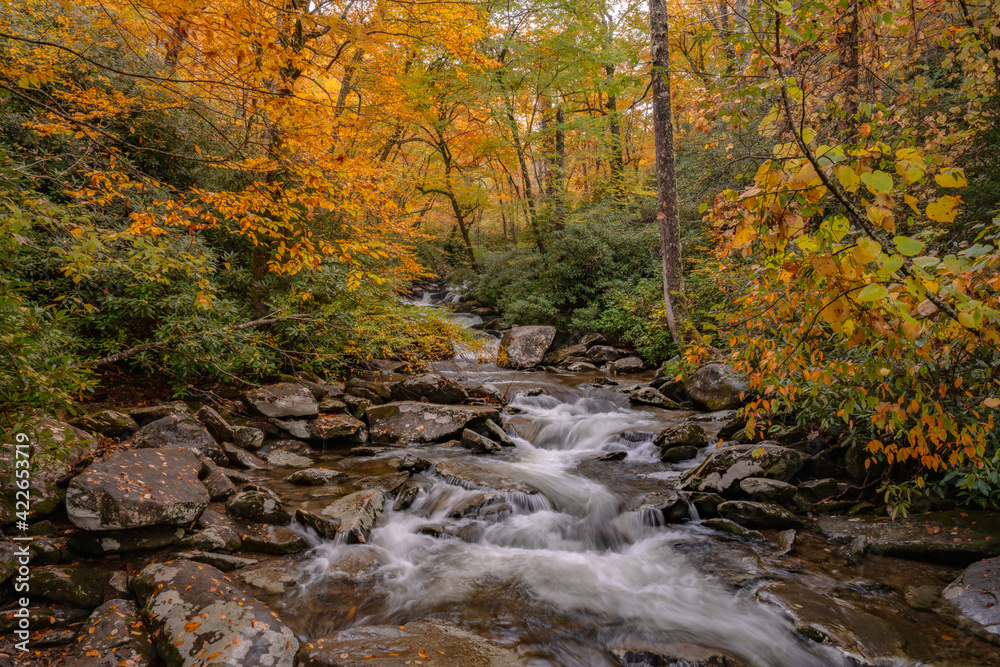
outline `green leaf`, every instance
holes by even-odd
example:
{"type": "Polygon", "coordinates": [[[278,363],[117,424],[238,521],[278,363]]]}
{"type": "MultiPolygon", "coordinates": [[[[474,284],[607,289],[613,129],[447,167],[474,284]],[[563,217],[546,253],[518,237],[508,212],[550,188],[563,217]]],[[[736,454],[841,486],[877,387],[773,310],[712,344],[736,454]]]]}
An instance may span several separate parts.
{"type": "Polygon", "coordinates": [[[926,256],[924,257],[918,257],[913,259],[913,264],[921,268],[928,268],[936,265],[940,263],[939,258],[926,256]]]}
{"type": "Polygon", "coordinates": [[[897,236],[893,239],[900,254],[908,257],[917,255],[924,251],[926,246],[923,242],[906,236],[897,236]]]}
{"type": "Polygon", "coordinates": [[[892,191],[893,185],[892,177],[888,173],[879,170],[869,173],[865,173],[861,175],[861,181],[867,185],[873,193],[888,193],[892,191]]]}
{"type": "Polygon", "coordinates": [[[775,10],[779,13],[785,16],[791,16],[792,12],[792,7],[791,3],[787,0],[783,0],[775,5],[775,10]]]}
{"type": "Polygon", "coordinates": [[[883,300],[888,297],[888,291],[886,287],[880,283],[873,283],[868,285],[860,291],[857,298],[862,302],[870,302],[883,300]]]}

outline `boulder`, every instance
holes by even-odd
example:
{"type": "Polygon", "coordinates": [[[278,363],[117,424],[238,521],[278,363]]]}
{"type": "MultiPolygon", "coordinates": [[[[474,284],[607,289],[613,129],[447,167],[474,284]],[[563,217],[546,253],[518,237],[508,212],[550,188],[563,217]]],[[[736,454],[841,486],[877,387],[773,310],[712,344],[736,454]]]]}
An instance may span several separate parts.
{"type": "Polygon", "coordinates": [[[718,508],[719,513],[722,517],[733,521],[745,527],[761,529],[775,529],[782,530],[792,528],[799,528],[803,526],[802,520],[787,510],[774,503],[735,500],[722,503],[718,508]]]}
{"type": "Polygon", "coordinates": [[[417,401],[424,400],[431,403],[448,404],[462,403],[469,398],[467,391],[460,384],[435,373],[429,373],[408,378],[394,385],[391,389],[391,401],[417,401]]]}
{"type": "Polygon", "coordinates": [[[596,372],[599,370],[597,366],[591,363],[578,361],[570,364],[566,369],[572,372],[596,372]]]}
{"type": "Polygon", "coordinates": [[[341,526],[340,519],[325,517],[315,513],[300,508],[296,510],[295,517],[296,521],[304,526],[311,528],[319,535],[328,539],[334,539],[341,526]]]}
{"type": "Polygon", "coordinates": [[[544,358],[543,363],[553,365],[558,365],[562,364],[570,359],[577,358],[585,358],[586,352],[586,347],[578,344],[576,345],[564,345],[553,352],[549,352],[544,358]]]}
{"type": "Polygon", "coordinates": [[[362,443],[367,440],[364,423],[350,415],[335,413],[337,414],[322,414],[318,418],[310,420],[274,420],[275,424],[297,439],[307,440],[348,439],[353,442],[362,443]]]}
{"type": "Polygon", "coordinates": [[[692,490],[719,493],[724,495],[738,493],[740,481],[750,477],[760,477],[788,482],[802,466],[803,460],[802,454],[794,450],[775,445],[762,443],[755,445],[739,445],[719,448],[712,452],[701,465],[684,476],[683,482],[686,487],[692,490]]]}
{"type": "Polygon", "coordinates": [[[264,444],[265,436],[263,430],[248,426],[232,426],[233,439],[233,443],[237,446],[250,452],[254,452],[259,451],[264,444]]]}
{"type": "Polygon", "coordinates": [[[605,345],[593,345],[587,351],[587,357],[591,362],[600,363],[612,362],[624,356],[621,350],[605,345]]]}
{"type": "Polygon", "coordinates": [[[487,420],[482,425],[481,429],[487,437],[498,442],[501,446],[508,447],[515,447],[516,443],[510,437],[504,429],[496,422],[492,420],[487,420]]]}
{"type": "Polygon", "coordinates": [[[358,479],[355,484],[364,489],[376,489],[382,491],[389,496],[394,495],[405,483],[409,478],[409,473],[405,471],[398,471],[393,473],[374,475],[358,479]]]}
{"type": "Polygon", "coordinates": [[[142,622],[137,605],[129,599],[112,599],[99,606],[84,623],[79,635],[79,640],[73,647],[72,656],[62,663],[64,667],[150,667],[158,662],[154,646],[142,622]]]}
{"type": "Polygon", "coordinates": [[[623,667],[644,667],[648,666],[679,667],[747,667],[747,663],[727,651],[688,643],[670,643],[636,642],[616,648],[612,652],[623,667]]]}
{"type": "Polygon", "coordinates": [[[264,605],[214,567],[186,559],[149,565],[138,574],[132,587],[143,606],[142,611],[160,654],[168,665],[190,667],[197,665],[258,665],[272,667],[293,667],[299,643],[294,633],[286,626],[264,605]]]}
{"type": "Polygon", "coordinates": [[[291,516],[284,508],[280,497],[271,490],[261,487],[254,487],[240,492],[230,498],[226,503],[226,512],[233,518],[259,523],[284,525],[291,521],[291,516]]]}
{"type": "Polygon", "coordinates": [[[31,593],[53,602],[58,602],[80,608],[91,609],[98,607],[104,600],[111,576],[118,569],[115,565],[87,562],[68,565],[51,565],[31,568],[31,593]]]}
{"type": "Polygon", "coordinates": [[[706,527],[738,537],[746,539],[751,539],[760,541],[764,541],[764,536],[756,530],[749,529],[729,519],[718,517],[704,520],[701,524],[706,527]]]}
{"type": "Polygon", "coordinates": [[[633,356],[629,356],[616,360],[611,363],[611,369],[613,374],[620,375],[633,374],[642,372],[645,368],[645,364],[641,358],[633,356]]]}
{"type": "Polygon", "coordinates": [[[254,470],[268,467],[266,462],[256,456],[245,450],[225,442],[222,446],[228,465],[241,470],[254,470]]]}
{"type": "Polygon", "coordinates": [[[356,492],[339,499],[324,508],[319,514],[324,517],[340,521],[338,532],[347,536],[348,543],[366,543],[371,532],[382,513],[386,502],[385,494],[377,489],[369,489],[356,492]]]}
{"type": "Polygon", "coordinates": [[[601,333],[588,333],[581,337],[579,344],[588,349],[596,345],[602,345],[607,342],[605,338],[601,333]]]}
{"type": "Polygon", "coordinates": [[[303,645],[298,657],[298,667],[396,667],[406,664],[428,663],[440,667],[513,667],[524,663],[517,654],[450,623],[436,620],[412,621],[404,625],[366,626],[343,630],[303,645]]]}
{"type": "Polygon", "coordinates": [[[475,451],[487,454],[495,454],[500,452],[502,448],[500,444],[468,428],[462,432],[462,442],[464,446],[475,451]]]}
{"type": "Polygon", "coordinates": [[[240,570],[235,576],[243,583],[257,589],[273,595],[280,595],[297,587],[301,576],[285,567],[262,566],[240,570]]]}
{"type": "Polygon", "coordinates": [[[266,456],[267,463],[274,467],[297,468],[307,468],[313,465],[311,458],[281,449],[277,449],[268,453],[266,456]]]}
{"type": "Polygon", "coordinates": [[[990,558],[972,564],[953,582],[941,594],[941,611],[944,618],[964,630],[994,644],[1000,644],[1000,605],[996,604],[1000,596],[1000,558],[990,558]]]}
{"type": "Polygon", "coordinates": [[[173,414],[191,414],[190,408],[183,401],[176,401],[171,403],[133,408],[127,412],[141,427],[147,424],[173,414]]]}
{"type": "Polygon", "coordinates": [[[750,477],[740,481],[739,486],[742,491],[753,500],[773,501],[779,503],[786,503],[790,501],[798,490],[797,486],[782,481],[764,478],[750,477]]]}
{"type": "Polygon", "coordinates": [[[212,436],[219,442],[233,442],[235,438],[232,427],[217,411],[208,406],[203,406],[195,413],[195,417],[199,419],[212,436]]]}
{"type": "Polygon", "coordinates": [[[444,461],[436,464],[435,469],[436,474],[455,484],[471,489],[485,489],[499,491],[507,493],[522,493],[530,495],[537,494],[538,490],[525,483],[497,474],[472,463],[460,461],[444,461]]]}
{"type": "Polygon", "coordinates": [[[210,498],[205,486],[198,478],[203,464],[190,450],[175,448],[129,450],[117,453],[105,461],[92,464],[80,475],[71,480],[66,494],[66,507],[69,518],[78,527],[93,531],[123,530],[149,526],[183,526],[193,523],[207,507],[210,498]]]}
{"type": "Polygon", "coordinates": [[[682,445],[662,449],[660,455],[660,460],[664,462],[675,463],[685,461],[696,458],[699,452],[699,448],[691,445],[682,445]]]}
{"type": "Polygon", "coordinates": [[[175,413],[145,425],[134,434],[132,441],[136,448],[150,449],[179,447],[191,450],[195,454],[206,456],[222,466],[228,461],[224,451],[208,431],[193,415],[185,413],[175,413]]]}
{"type": "Polygon", "coordinates": [[[235,485],[217,465],[209,459],[203,459],[203,466],[201,480],[209,494],[210,500],[215,501],[225,500],[237,492],[235,485]]]}
{"type": "Polygon", "coordinates": [[[172,526],[149,526],[147,527],[108,531],[79,531],[70,535],[68,545],[71,551],[92,556],[105,556],[113,554],[129,554],[136,551],[153,550],[169,546],[184,537],[184,528],[172,526]]]}
{"type": "Polygon", "coordinates": [[[312,392],[306,387],[297,383],[279,383],[272,385],[268,385],[246,392],[243,398],[247,405],[266,417],[275,418],[313,416],[318,415],[318,403],[312,392]]]}
{"type": "Polygon", "coordinates": [[[826,479],[813,480],[802,482],[798,485],[798,490],[802,495],[805,500],[811,503],[818,503],[835,496],[839,495],[840,489],[837,480],[832,478],[824,478],[826,479]]]}
{"type": "Polygon", "coordinates": [[[678,409],[680,406],[675,402],[666,397],[651,387],[641,387],[629,393],[629,401],[636,404],[647,405],[669,409],[678,409]]]}
{"type": "Polygon", "coordinates": [[[113,410],[104,410],[71,420],[70,424],[90,432],[97,433],[109,437],[121,437],[131,435],[139,429],[139,425],[132,416],[113,410]]]}
{"type": "Polygon", "coordinates": [[[693,401],[698,405],[710,411],[733,409],[737,408],[744,402],[740,395],[749,391],[749,386],[745,379],[730,366],[722,363],[710,363],[702,366],[683,382],[684,388],[693,401]]]}
{"type": "Polygon", "coordinates": [[[384,564],[379,552],[372,548],[364,545],[349,545],[338,550],[339,557],[331,561],[325,573],[327,579],[351,582],[355,582],[372,577],[384,564]]]}
{"type": "Polygon", "coordinates": [[[185,559],[210,565],[222,571],[229,571],[257,564],[257,560],[235,556],[228,554],[223,554],[201,551],[188,551],[174,555],[178,559],[185,559]]]}
{"type": "Polygon", "coordinates": [[[408,472],[415,474],[428,470],[432,465],[430,461],[424,458],[416,456],[412,454],[406,454],[398,466],[398,470],[408,472]]]}
{"type": "Polygon", "coordinates": [[[207,551],[223,550],[232,551],[239,549],[242,543],[241,533],[237,525],[229,517],[214,510],[208,508],[198,520],[197,524],[201,531],[185,537],[178,541],[178,546],[185,548],[190,548],[207,551]]]}
{"type": "Polygon", "coordinates": [[[659,432],[654,440],[653,444],[664,450],[675,447],[684,446],[692,446],[698,448],[708,445],[708,439],[704,430],[701,426],[693,423],[687,423],[665,429],[659,432]]]}
{"type": "Polygon", "coordinates": [[[282,555],[291,554],[305,551],[309,546],[307,541],[290,527],[282,525],[270,525],[254,523],[241,523],[239,527],[242,539],[241,551],[282,555]]]}
{"type": "Polygon", "coordinates": [[[498,352],[497,365],[505,368],[522,369],[532,368],[541,364],[548,349],[554,340],[556,333],[555,327],[550,326],[519,326],[511,329],[506,332],[501,340],[498,352]]]}
{"type": "Polygon", "coordinates": [[[318,486],[346,477],[345,473],[335,470],[316,468],[309,468],[297,471],[286,478],[286,481],[297,485],[318,486]]]}
{"type": "Polygon", "coordinates": [[[378,406],[372,406],[367,409],[365,415],[370,427],[370,434],[376,442],[384,443],[431,442],[453,438],[459,435],[467,428],[474,428],[488,420],[499,420],[499,413],[497,409],[485,406],[454,406],[412,402],[396,402],[378,406]]]}

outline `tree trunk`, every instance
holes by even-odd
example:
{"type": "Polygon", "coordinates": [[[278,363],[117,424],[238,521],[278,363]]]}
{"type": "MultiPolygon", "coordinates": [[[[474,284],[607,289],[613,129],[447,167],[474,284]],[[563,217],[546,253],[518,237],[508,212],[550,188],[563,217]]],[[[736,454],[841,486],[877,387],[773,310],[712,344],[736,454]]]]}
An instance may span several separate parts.
{"type": "Polygon", "coordinates": [[[683,277],[681,261],[680,223],[677,194],[671,101],[669,59],[669,30],[666,0],[648,0],[650,21],[652,78],[653,117],[657,178],[658,204],[657,218],[660,226],[665,311],[669,330],[679,352],[684,346],[682,329],[683,307],[683,277]]]}
{"type": "Polygon", "coordinates": [[[537,223],[537,215],[535,207],[533,189],[530,172],[527,165],[524,148],[520,138],[519,130],[514,112],[512,95],[505,95],[506,100],[506,115],[518,161],[523,183],[524,200],[528,209],[529,223],[534,234],[539,252],[545,253],[544,239],[537,223]]]}

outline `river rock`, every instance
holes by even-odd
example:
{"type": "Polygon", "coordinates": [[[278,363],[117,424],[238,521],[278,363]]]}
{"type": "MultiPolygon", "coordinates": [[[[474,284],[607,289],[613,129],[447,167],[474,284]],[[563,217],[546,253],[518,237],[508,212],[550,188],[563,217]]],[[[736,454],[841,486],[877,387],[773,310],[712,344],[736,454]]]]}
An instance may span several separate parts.
{"type": "Polygon", "coordinates": [[[619,375],[633,374],[642,372],[645,368],[645,364],[641,358],[633,356],[629,356],[616,360],[611,363],[612,374],[619,375]]]}
{"type": "Polygon", "coordinates": [[[570,364],[566,369],[572,372],[596,372],[599,370],[597,366],[588,362],[578,361],[570,364]]]}
{"type": "Polygon", "coordinates": [[[770,503],[736,500],[723,503],[717,508],[721,516],[747,527],[761,529],[778,529],[801,528],[804,522],[795,515],[776,504],[770,503]]]}
{"type": "Polygon", "coordinates": [[[112,573],[118,568],[114,565],[89,562],[68,565],[53,565],[31,568],[31,593],[51,601],[62,603],[81,608],[92,609],[99,606],[105,599],[105,591],[112,573]]]}
{"type": "Polygon", "coordinates": [[[817,521],[817,528],[827,537],[847,542],[862,539],[871,553],[915,560],[965,566],[982,559],[1000,556],[1000,519],[995,513],[982,511],[928,513],[898,521],[876,520],[865,517],[821,516],[817,521]]]}
{"type": "Polygon", "coordinates": [[[204,485],[197,477],[203,465],[191,451],[177,448],[131,450],[120,452],[105,461],[92,464],[80,475],[72,479],[67,490],[66,509],[70,520],[80,528],[93,531],[121,530],[149,526],[182,526],[194,522],[208,505],[209,495],[204,485]]]}
{"type": "Polygon", "coordinates": [[[273,595],[280,595],[297,587],[300,575],[284,567],[262,566],[242,569],[235,575],[239,581],[252,587],[273,595]]]}
{"type": "Polygon", "coordinates": [[[796,486],[782,481],[763,478],[751,477],[740,481],[739,486],[742,491],[753,500],[773,501],[779,503],[788,503],[798,490],[796,486]]]}
{"type": "Polygon", "coordinates": [[[621,350],[606,345],[594,345],[589,347],[586,355],[589,360],[593,363],[599,364],[603,363],[612,362],[624,356],[621,350]]]}
{"type": "Polygon", "coordinates": [[[288,476],[285,480],[290,483],[298,485],[318,486],[346,477],[345,473],[335,470],[319,468],[308,468],[306,469],[297,471],[288,476]]]}
{"type": "Polygon", "coordinates": [[[941,596],[941,611],[944,618],[966,631],[994,644],[1000,644],[1000,607],[997,603],[1000,598],[1000,558],[990,558],[972,564],[952,583],[945,589],[941,596]]]}
{"type": "Polygon", "coordinates": [[[253,454],[243,449],[225,442],[222,446],[228,465],[241,470],[253,470],[267,468],[267,463],[253,454]]]}
{"type": "Polygon", "coordinates": [[[207,564],[217,568],[222,571],[230,571],[254,565],[259,562],[254,559],[244,558],[228,554],[224,554],[202,551],[188,551],[181,553],[175,554],[175,559],[184,559],[207,564]]]}
{"type": "Polygon", "coordinates": [[[837,480],[832,478],[825,478],[827,479],[812,480],[799,483],[798,488],[799,492],[807,502],[814,503],[818,503],[835,496],[839,495],[840,491],[837,480]]]}
{"type": "Polygon", "coordinates": [[[650,405],[667,409],[678,409],[679,405],[651,387],[645,386],[632,391],[629,395],[629,402],[645,405],[650,405]]]}
{"type": "Polygon", "coordinates": [[[175,543],[184,537],[184,529],[180,527],[166,526],[148,526],[148,527],[109,531],[78,531],[69,535],[68,544],[71,551],[92,556],[103,556],[149,550],[159,549],[175,543]]]}
{"type": "Polygon", "coordinates": [[[366,626],[340,631],[303,645],[298,657],[298,667],[398,667],[405,664],[425,663],[442,667],[513,667],[524,663],[515,653],[447,622],[434,620],[412,621],[404,625],[366,626]],[[426,659],[431,655],[433,662],[426,659]]]}
{"type": "Polygon", "coordinates": [[[128,410],[128,414],[141,426],[174,414],[191,414],[190,408],[183,401],[175,401],[170,403],[138,407],[128,410]]]}
{"type": "Polygon", "coordinates": [[[386,498],[382,491],[375,489],[367,489],[350,494],[330,504],[320,512],[320,516],[340,520],[340,526],[337,531],[347,536],[348,543],[367,542],[370,533],[383,511],[386,502],[386,498]]]}
{"type": "Polygon", "coordinates": [[[429,469],[433,464],[428,460],[424,458],[416,456],[412,454],[407,454],[401,461],[397,470],[409,472],[412,474],[416,474],[429,469]]]}
{"type": "Polygon", "coordinates": [[[526,483],[494,473],[473,463],[458,461],[444,461],[436,464],[435,473],[451,482],[470,489],[485,489],[511,493],[537,494],[538,491],[526,483]]]}
{"type": "Polygon", "coordinates": [[[311,528],[319,535],[328,539],[334,539],[340,528],[341,523],[339,518],[332,518],[326,517],[300,508],[296,510],[295,517],[296,521],[304,526],[311,528]]]}
{"type": "Polygon", "coordinates": [[[84,623],[79,636],[79,641],[73,646],[73,655],[64,663],[63,667],[149,667],[157,662],[156,650],[139,616],[138,606],[132,601],[125,599],[112,599],[99,606],[84,623]]]}
{"type": "Polygon", "coordinates": [[[666,448],[661,450],[660,459],[662,462],[675,463],[680,462],[696,458],[699,452],[699,448],[694,446],[685,445],[666,448]]]}
{"type": "Polygon", "coordinates": [[[708,439],[704,430],[701,426],[693,423],[686,423],[665,429],[659,432],[652,443],[663,450],[681,446],[689,446],[700,448],[708,445],[708,439]]]}
{"type": "Polygon", "coordinates": [[[745,379],[730,366],[722,363],[710,363],[702,366],[683,382],[684,388],[693,401],[700,406],[710,411],[733,409],[738,408],[742,403],[741,394],[749,392],[749,386],[745,379]]]}
{"type": "Polygon", "coordinates": [[[560,365],[566,362],[572,363],[570,359],[585,358],[586,354],[586,347],[579,344],[573,345],[565,345],[554,351],[548,353],[544,358],[543,363],[553,365],[560,365]]]}
{"type": "Polygon", "coordinates": [[[703,463],[685,476],[683,481],[686,487],[693,490],[719,493],[724,495],[738,492],[739,483],[749,477],[760,477],[789,482],[804,463],[802,454],[794,450],[775,445],[761,443],[756,445],[738,445],[716,449],[706,459],[703,463]]]}
{"type": "Polygon", "coordinates": [[[271,490],[261,487],[255,487],[236,494],[226,502],[226,513],[236,519],[241,519],[258,523],[283,525],[291,522],[291,516],[284,508],[280,497],[271,490]]]}
{"type": "Polygon", "coordinates": [[[279,449],[269,452],[266,456],[267,463],[274,467],[295,468],[308,468],[314,464],[311,458],[297,454],[284,450],[279,449]]]}
{"type": "Polygon", "coordinates": [[[219,443],[226,442],[233,442],[235,438],[232,427],[217,411],[208,406],[203,406],[195,413],[195,417],[202,423],[209,432],[219,443]]]}
{"type": "Polygon", "coordinates": [[[643,513],[652,513],[658,515],[667,523],[678,523],[690,517],[690,509],[686,497],[674,490],[648,492],[627,501],[624,510],[643,513]]]}
{"type": "Polygon", "coordinates": [[[133,434],[140,428],[133,416],[112,410],[104,410],[71,420],[70,424],[90,432],[116,438],[133,434]]]}
{"type": "Polygon", "coordinates": [[[749,529],[729,519],[719,517],[704,520],[702,524],[706,527],[735,536],[747,539],[751,539],[760,541],[764,541],[764,536],[756,530],[749,529]]]}
{"type": "Polygon", "coordinates": [[[292,667],[299,643],[293,632],[264,605],[214,567],[186,560],[152,564],[142,570],[133,582],[133,589],[143,605],[142,610],[160,654],[168,664],[186,667],[206,665],[292,667]]]}
{"type": "Polygon", "coordinates": [[[286,525],[270,525],[244,522],[239,524],[242,543],[239,550],[247,552],[283,555],[297,553],[304,551],[309,547],[308,542],[300,535],[286,525]]]}
{"type": "Polygon", "coordinates": [[[500,444],[468,428],[462,432],[462,442],[465,447],[486,454],[495,454],[500,452],[502,448],[500,444]]]}
{"type": "Polygon", "coordinates": [[[177,544],[181,547],[209,551],[221,550],[232,551],[239,549],[242,543],[241,532],[235,523],[227,516],[212,509],[206,509],[199,518],[197,524],[202,530],[179,540],[177,544]]]}
{"type": "Polygon", "coordinates": [[[409,442],[424,443],[450,439],[460,435],[467,428],[474,428],[488,420],[499,420],[499,412],[495,408],[483,406],[456,406],[411,402],[407,401],[369,407],[366,412],[372,438],[379,443],[405,443],[409,442]]]}
{"type": "Polygon", "coordinates": [[[391,401],[418,401],[423,400],[431,403],[448,404],[461,403],[469,399],[467,391],[460,384],[435,373],[428,373],[408,378],[391,387],[391,401]]]}
{"type": "Polygon", "coordinates": [[[257,452],[264,446],[265,434],[262,430],[248,426],[232,426],[233,440],[235,445],[249,452],[257,452]]]}
{"type": "Polygon", "coordinates": [[[747,667],[747,663],[730,653],[722,650],[686,643],[667,643],[638,642],[615,648],[612,652],[623,667],[647,667],[651,666],[664,667],[747,667]]]}
{"type": "Polygon", "coordinates": [[[376,573],[385,564],[377,550],[367,546],[358,544],[356,545],[348,545],[338,550],[339,557],[331,561],[326,571],[326,575],[329,579],[354,582],[369,578],[376,573]]]}
{"type": "Polygon", "coordinates": [[[496,422],[492,420],[487,420],[482,424],[481,429],[487,437],[498,442],[501,446],[508,447],[515,447],[516,443],[512,440],[505,430],[496,422]]]}
{"type": "Polygon", "coordinates": [[[185,413],[176,413],[150,423],[142,427],[134,434],[132,441],[135,447],[155,449],[182,447],[199,455],[206,456],[222,466],[228,461],[224,451],[207,430],[193,415],[185,413]]]}
{"type": "Polygon", "coordinates": [[[210,500],[214,501],[225,500],[235,494],[237,490],[235,485],[217,465],[208,458],[202,460],[203,468],[201,480],[209,494],[210,500]]]}
{"type": "Polygon", "coordinates": [[[258,388],[245,393],[244,400],[247,404],[265,417],[274,418],[313,416],[318,415],[318,403],[312,392],[306,387],[297,383],[279,383],[258,388]]]}
{"type": "Polygon", "coordinates": [[[364,423],[350,415],[342,414],[323,414],[312,420],[273,420],[274,424],[286,431],[295,438],[306,440],[348,439],[353,442],[362,443],[367,441],[364,423]]]}
{"type": "Polygon", "coordinates": [[[505,368],[522,369],[532,368],[541,364],[548,349],[554,340],[556,333],[555,327],[549,326],[518,326],[507,331],[501,340],[498,352],[497,365],[505,368]]]}

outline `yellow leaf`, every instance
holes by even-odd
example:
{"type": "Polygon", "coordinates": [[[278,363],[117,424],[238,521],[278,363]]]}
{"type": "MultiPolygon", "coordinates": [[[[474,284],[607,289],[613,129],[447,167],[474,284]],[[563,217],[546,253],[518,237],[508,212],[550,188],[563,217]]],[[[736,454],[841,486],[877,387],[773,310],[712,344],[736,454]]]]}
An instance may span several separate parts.
{"type": "Polygon", "coordinates": [[[863,237],[858,240],[857,246],[853,249],[852,254],[855,260],[860,264],[867,264],[878,258],[882,251],[881,247],[876,241],[863,237]]]}
{"type": "Polygon", "coordinates": [[[995,408],[1000,407],[1000,399],[991,397],[983,400],[983,404],[988,408],[995,408]]]}
{"type": "Polygon", "coordinates": [[[948,188],[954,188],[965,187],[967,184],[967,179],[962,169],[954,168],[945,168],[935,175],[935,180],[940,186],[948,188]]]}
{"type": "Polygon", "coordinates": [[[928,205],[926,211],[928,218],[937,222],[945,223],[949,223],[953,222],[957,214],[957,208],[959,201],[956,197],[946,195],[928,205]]]}
{"type": "Polygon", "coordinates": [[[839,165],[835,168],[835,172],[839,181],[846,191],[852,193],[856,191],[860,185],[860,179],[855,171],[851,168],[845,165],[839,165]]]}

